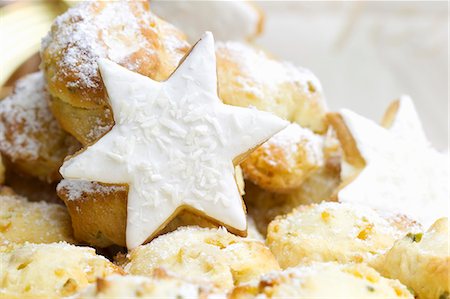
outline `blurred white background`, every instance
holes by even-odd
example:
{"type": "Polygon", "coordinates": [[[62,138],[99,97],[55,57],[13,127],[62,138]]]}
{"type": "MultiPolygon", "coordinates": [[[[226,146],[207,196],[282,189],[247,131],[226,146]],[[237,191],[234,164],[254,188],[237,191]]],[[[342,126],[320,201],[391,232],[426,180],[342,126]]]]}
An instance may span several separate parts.
{"type": "Polygon", "coordinates": [[[270,1],[257,3],[263,8],[266,15],[264,34],[255,42],[283,60],[288,60],[312,70],[321,81],[331,110],[347,107],[378,122],[389,102],[402,94],[409,94],[415,102],[430,141],[440,150],[448,149],[449,116],[448,95],[449,78],[448,71],[448,25],[449,15],[447,2],[409,2],[399,1],[377,2],[350,1],[346,2],[298,2],[270,1]]]}

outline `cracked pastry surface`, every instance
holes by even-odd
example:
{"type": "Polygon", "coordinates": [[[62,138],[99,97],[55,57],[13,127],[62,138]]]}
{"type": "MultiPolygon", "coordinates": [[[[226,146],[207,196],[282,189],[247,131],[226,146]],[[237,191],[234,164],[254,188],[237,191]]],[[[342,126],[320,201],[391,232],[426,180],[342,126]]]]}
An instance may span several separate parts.
{"type": "Polygon", "coordinates": [[[276,257],[282,268],[290,267],[309,263],[315,261],[336,261],[341,263],[354,262],[369,262],[389,249],[395,241],[408,233],[417,231],[421,228],[418,224],[404,216],[388,214],[379,214],[370,208],[348,204],[329,202],[300,207],[289,214],[275,219],[268,227],[267,244],[276,257]]]}
{"type": "Polygon", "coordinates": [[[2,271],[0,271],[0,298],[60,298],[74,294],[88,285],[95,282],[98,278],[102,278],[112,274],[121,274],[123,271],[103,257],[95,254],[95,249],[86,247],[78,247],[61,242],[62,243],[42,244],[35,244],[13,245],[0,247],[0,260],[2,271]]]}
{"type": "Polygon", "coordinates": [[[27,242],[34,243],[49,243],[62,241],[74,243],[73,235],[70,218],[66,208],[59,204],[42,202],[30,202],[24,197],[13,195],[0,195],[0,244],[6,245],[11,243],[18,244],[22,244],[27,242]]]}
{"type": "Polygon", "coordinates": [[[160,236],[149,243],[138,247],[130,252],[123,264],[125,270],[131,274],[138,275],[151,276],[156,268],[162,268],[171,273],[181,276],[188,276],[192,281],[201,282],[210,282],[220,289],[224,290],[229,289],[238,284],[246,282],[259,277],[260,275],[279,268],[278,264],[269,249],[261,242],[238,237],[229,233],[224,229],[211,229],[195,227],[180,228],[173,232],[160,236]]]}
{"type": "Polygon", "coordinates": [[[60,179],[58,171],[64,159],[67,155],[75,152],[79,147],[78,142],[71,136],[63,131],[49,109],[47,101],[49,97],[42,72],[37,72],[26,76],[18,81],[12,94],[0,102],[0,152],[10,163],[15,170],[48,182],[60,179]]]}
{"type": "Polygon", "coordinates": [[[320,167],[324,165],[323,144],[323,137],[315,134],[311,131],[303,128],[296,124],[291,124],[285,129],[279,132],[258,148],[241,164],[246,179],[266,190],[277,193],[288,193],[300,187],[305,180],[320,167]]]}
{"type": "Polygon", "coordinates": [[[349,264],[341,265],[334,263],[313,263],[312,265],[292,268],[279,272],[275,272],[263,275],[259,281],[235,288],[231,294],[230,299],[259,298],[410,298],[414,298],[404,285],[396,280],[389,279],[382,277],[373,269],[363,264],[349,264]]]}
{"type": "Polygon", "coordinates": [[[383,275],[390,278],[397,279],[412,289],[418,297],[422,299],[443,298],[448,298],[450,291],[450,264],[449,241],[450,238],[448,218],[441,218],[434,223],[427,231],[423,233],[409,234],[396,242],[391,249],[373,263],[373,267],[383,275]]]}
{"type": "Polygon", "coordinates": [[[189,48],[184,36],[180,31],[151,13],[147,2],[135,1],[115,1],[111,2],[89,1],[70,9],[56,19],[48,35],[43,39],[41,51],[42,65],[52,99],[50,103],[53,112],[63,128],[77,138],[82,144],[89,144],[96,140],[110,129],[113,123],[112,115],[98,69],[97,62],[98,58],[107,58],[131,70],[156,80],[165,80],[173,71],[189,48]]]}

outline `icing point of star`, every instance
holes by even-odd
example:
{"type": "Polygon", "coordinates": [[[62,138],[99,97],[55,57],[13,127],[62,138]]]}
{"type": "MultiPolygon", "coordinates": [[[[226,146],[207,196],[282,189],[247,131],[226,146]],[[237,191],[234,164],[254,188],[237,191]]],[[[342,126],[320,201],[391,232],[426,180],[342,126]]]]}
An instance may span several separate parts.
{"type": "Polygon", "coordinates": [[[206,33],[165,82],[159,82],[130,71],[106,59],[99,60],[99,68],[109,97],[115,123],[112,129],[99,140],[65,162],[59,171],[64,178],[86,180],[114,184],[125,184],[129,186],[127,209],[126,243],[129,249],[137,247],[153,236],[161,229],[182,209],[187,209],[208,217],[236,232],[245,232],[247,227],[244,204],[234,177],[234,166],[253,150],[272,136],[287,126],[288,122],[266,112],[223,104],[217,95],[217,79],[214,40],[211,33],[206,33]]]}

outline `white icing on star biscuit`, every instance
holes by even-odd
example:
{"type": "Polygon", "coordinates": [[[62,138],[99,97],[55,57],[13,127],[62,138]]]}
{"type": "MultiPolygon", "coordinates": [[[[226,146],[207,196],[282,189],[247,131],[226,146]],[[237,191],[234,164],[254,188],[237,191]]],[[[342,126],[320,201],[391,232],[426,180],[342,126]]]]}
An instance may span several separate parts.
{"type": "Polygon", "coordinates": [[[128,248],[134,248],[143,243],[163,226],[183,207],[189,207],[237,231],[246,231],[246,219],[241,196],[234,178],[234,164],[238,164],[244,155],[287,126],[287,122],[271,114],[253,109],[229,106],[222,103],[217,95],[217,83],[214,41],[211,33],[206,33],[183,62],[166,82],[158,82],[127,70],[108,60],[99,60],[100,71],[107,89],[114,115],[115,125],[104,137],[64,164],[60,171],[65,178],[90,180],[113,184],[129,184],[126,239],[128,248]]]}
{"type": "Polygon", "coordinates": [[[420,222],[425,226],[431,225],[436,219],[448,215],[449,210],[448,203],[448,157],[440,153],[431,147],[425,137],[412,101],[407,97],[402,97],[391,121],[384,123],[389,125],[390,129],[385,129],[372,121],[347,110],[341,110],[338,117],[330,117],[331,121],[337,132],[344,149],[346,162],[360,170],[356,177],[339,191],[338,198],[341,202],[348,202],[364,204],[380,210],[388,210],[392,212],[401,212],[420,222]],[[356,163],[362,159],[363,163],[356,163]]]}

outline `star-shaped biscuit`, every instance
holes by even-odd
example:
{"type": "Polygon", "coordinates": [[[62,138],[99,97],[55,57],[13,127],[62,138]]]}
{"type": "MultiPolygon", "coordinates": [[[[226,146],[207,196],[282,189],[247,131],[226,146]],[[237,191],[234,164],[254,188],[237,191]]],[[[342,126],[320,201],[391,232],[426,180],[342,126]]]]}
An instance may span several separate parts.
{"type": "Polygon", "coordinates": [[[448,157],[432,148],[426,138],[416,111],[410,97],[403,96],[389,107],[382,122],[384,127],[351,111],[344,109],[338,113],[330,114],[328,118],[336,131],[343,148],[344,154],[343,172],[344,182],[337,195],[339,201],[356,203],[370,206],[376,209],[405,214],[419,221],[425,226],[431,225],[436,219],[448,215],[449,209],[448,202],[449,198],[448,179],[448,157]]]}
{"type": "Polygon", "coordinates": [[[158,82],[127,70],[108,60],[99,60],[100,71],[108,93],[114,116],[115,126],[97,142],[65,162],[60,171],[64,178],[88,180],[114,184],[125,184],[129,185],[127,215],[126,242],[129,249],[135,248],[153,236],[182,209],[187,208],[206,216],[237,232],[246,233],[245,209],[234,178],[234,165],[239,164],[246,155],[289,123],[269,113],[256,110],[226,105],[221,102],[217,94],[216,61],[212,33],[206,33],[166,82],[158,82]]]}

